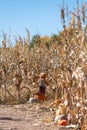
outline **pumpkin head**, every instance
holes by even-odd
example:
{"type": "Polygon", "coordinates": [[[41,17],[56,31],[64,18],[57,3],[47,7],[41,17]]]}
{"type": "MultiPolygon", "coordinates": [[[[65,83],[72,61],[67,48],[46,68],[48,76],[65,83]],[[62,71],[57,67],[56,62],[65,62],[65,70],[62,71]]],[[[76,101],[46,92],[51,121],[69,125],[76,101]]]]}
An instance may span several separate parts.
{"type": "Polygon", "coordinates": [[[41,73],[40,76],[40,78],[46,78],[47,77],[46,73],[41,73]]]}

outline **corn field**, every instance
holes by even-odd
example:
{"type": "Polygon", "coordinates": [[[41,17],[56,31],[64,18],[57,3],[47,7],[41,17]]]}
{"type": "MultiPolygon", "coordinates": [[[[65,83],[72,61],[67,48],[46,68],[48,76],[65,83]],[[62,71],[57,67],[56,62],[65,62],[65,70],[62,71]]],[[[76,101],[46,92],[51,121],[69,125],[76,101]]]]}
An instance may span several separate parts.
{"type": "Polygon", "coordinates": [[[47,93],[48,99],[52,98],[53,100],[62,99],[62,100],[66,99],[66,95],[68,95],[67,99],[69,103],[67,108],[72,116],[72,123],[78,123],[81,127],[82,130],[86,130],[84,129],[87,128],[87,25],[85,21],[87,21],[87,17],[85,16],[84,11],[86,5],[84,3],[82,6],[82,15],[78,14],[78,15],[73,12],[71,12],[72,20],[71,19],[71,23],[67,28],[64,18],[65,18],[64,11],[65,10],[61,9],[61,17],[63,25],[63,29],[58,36],[50,37],[41,37],[37,40],[31,48],[31,43],[29,43],[29,33],[27,29],[28,35],[28,40],[26,41],[21,38],[15,40],[15,45],[13,46],[11,45],[7,46],[7,42],[5,34],[3,37],[2,45],[0,49],[0,103],[10,103],[14,101],[21,101],[20,92],[21,88],[26,87],[30,90],[24,92],[26,93],[22,96],[26,96],[26,100],[28,100],[34,88],[32,83],[35,83],[39,77],[40,72],[46,72],[48,76],[47,78],[49,83],[49,85],[47,88],[47,93]],[[83,24],[86,26],[82,27],[82,25],[83,24]]]}

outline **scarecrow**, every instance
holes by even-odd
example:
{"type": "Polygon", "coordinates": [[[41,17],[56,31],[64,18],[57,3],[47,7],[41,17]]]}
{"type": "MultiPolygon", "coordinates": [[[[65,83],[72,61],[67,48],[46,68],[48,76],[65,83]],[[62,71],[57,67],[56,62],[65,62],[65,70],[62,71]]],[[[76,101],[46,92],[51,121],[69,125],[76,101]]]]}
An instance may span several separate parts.
{"type": "Polygon", "coordinates": [[[48,84],[47,80],[46,77],[47,79],[47,74],[45,73],[41,73],[39,77],[39,81],[38,79],[37,83],[39,86],[38,92],[35,94],[34,94],[33,98],[30,99],[30,102],[38,100],[36,101],[44,101],[45,99],[46,87],[48,84]]]}

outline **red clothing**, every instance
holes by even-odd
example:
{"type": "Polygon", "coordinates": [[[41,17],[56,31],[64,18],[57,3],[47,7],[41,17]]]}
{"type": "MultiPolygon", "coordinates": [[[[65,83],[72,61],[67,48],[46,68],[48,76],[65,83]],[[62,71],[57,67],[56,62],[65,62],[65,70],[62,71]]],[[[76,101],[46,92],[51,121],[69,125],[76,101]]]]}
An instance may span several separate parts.
{"type": "Polygon", "coordinates": [[[45,87],[41,86],[40,85],[38,94],[44,94],[45,96],[45,87]]]}

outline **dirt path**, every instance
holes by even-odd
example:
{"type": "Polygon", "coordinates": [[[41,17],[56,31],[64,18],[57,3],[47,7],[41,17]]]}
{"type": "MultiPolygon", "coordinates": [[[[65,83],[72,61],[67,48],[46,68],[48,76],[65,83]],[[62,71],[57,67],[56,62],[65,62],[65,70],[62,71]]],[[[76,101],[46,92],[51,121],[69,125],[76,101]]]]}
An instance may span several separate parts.
{"type": "Polygon", "coordinates": [[[46,108],[43,104],[25,104],[21,105],[11,105],[13,106],[5,105],[0,105],[0,130],[60,130],[61,128],[60,129],[57,125],[53,125],[54,118],[55,116],[55,112],[46,108]]]}

